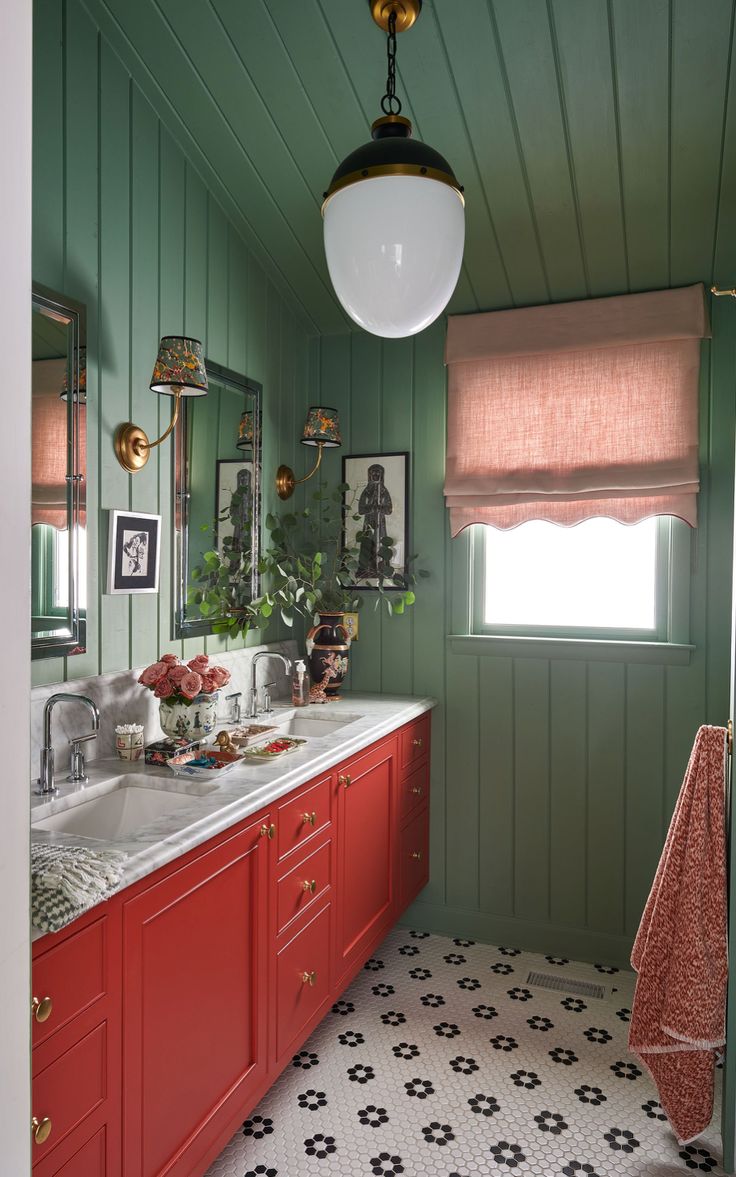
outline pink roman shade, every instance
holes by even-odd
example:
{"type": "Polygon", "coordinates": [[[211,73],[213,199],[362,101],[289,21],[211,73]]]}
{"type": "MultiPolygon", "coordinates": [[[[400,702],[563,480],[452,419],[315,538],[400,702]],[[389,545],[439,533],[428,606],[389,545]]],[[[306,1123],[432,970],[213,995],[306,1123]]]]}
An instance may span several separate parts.
{"type": "Polygon", "coordinates": [[[593,516],[609,516],[628,524],[652,515],[676,515],[695,527],[698,486],[698,395],[700,340],[711,333],[701,284],[685,288],[449,318],[445,358],[449,369],[448,441],[445,492],[453,536],[472,523],[485,523],[506,530],[534,518],[571,526],[593,516]]]}

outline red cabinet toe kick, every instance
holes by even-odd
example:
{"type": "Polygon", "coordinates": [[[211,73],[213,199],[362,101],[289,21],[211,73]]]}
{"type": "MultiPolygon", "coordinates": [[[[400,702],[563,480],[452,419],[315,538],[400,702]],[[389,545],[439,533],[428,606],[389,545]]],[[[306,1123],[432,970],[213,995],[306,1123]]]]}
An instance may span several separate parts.
{"type": "Polygon", "coordinates": [[[111,898],[59,933],[37,940],[33,953],[33,1122],[31,1126],[34,1177],[200,1177],[428,879],[429,779],[431,714],[425,713],[407,725],[111,898]]]}

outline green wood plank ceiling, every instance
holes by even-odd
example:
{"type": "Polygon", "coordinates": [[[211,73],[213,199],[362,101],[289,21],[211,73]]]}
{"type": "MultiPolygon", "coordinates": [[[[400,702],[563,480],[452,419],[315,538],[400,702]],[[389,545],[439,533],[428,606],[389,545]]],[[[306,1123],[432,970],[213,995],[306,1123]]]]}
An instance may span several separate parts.
{"type": "MultiPolygon", "coordinates": [[[[734,0],[426,0],[414,30],[398,39],[398,89],[417,134],[448,157],[467,192],[467,232],[464,268],[449,310],[464,312],[684,284],[714,276],[724,286],[736,283],[736,152],[734,0]]],[[[339,333],[351,327],[332,293],[323,254],[320,211],[321,195],[339,159],[367,138],[385,83],[385,42],[362,0],[84,0],[89,9],[262,264],[313,334],[339,333]]]]}

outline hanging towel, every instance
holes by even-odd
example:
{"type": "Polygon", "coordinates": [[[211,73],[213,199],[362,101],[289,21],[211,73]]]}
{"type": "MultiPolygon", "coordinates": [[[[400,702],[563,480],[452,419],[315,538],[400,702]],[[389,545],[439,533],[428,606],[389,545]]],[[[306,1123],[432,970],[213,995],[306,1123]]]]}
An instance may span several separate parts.
{"type": "Polygon", "coordinates": [[[631,964],[638,973],[629,1034],[629,1048],[648,1068],[658,1088],[661,1104],[681,1146],[697,1138],[712,1120],[715,1055],[725,1042],[725,1011],[727,975],[725,789],[726,730],[704,725],[698,731],[655,877],[632,951],[631,964]]]}
{"type": "Polygon", "coordinates": [[[126,853],[112,850],[93,850],[88,847],[33,842],[31,846],[31,923],[40,931],[55,932],[118,889],[122,881],[124,865],[128,857],[126,853]]]}

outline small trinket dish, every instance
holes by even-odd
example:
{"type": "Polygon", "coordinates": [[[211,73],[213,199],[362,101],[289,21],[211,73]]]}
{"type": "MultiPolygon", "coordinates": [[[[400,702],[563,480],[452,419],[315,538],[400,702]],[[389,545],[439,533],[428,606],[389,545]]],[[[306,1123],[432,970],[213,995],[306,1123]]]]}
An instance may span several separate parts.
{"type": "Polygon", "coordinates": [[[242,759],[249,760],[271,761],[293,752],[307,743],[306,739],[282,736],[246,749],[242,754],[242,759]]]}
{"type": "Polygon", "coordinates": [[[205,779],[211,779],[215,776],[221,776],[242,762],[243,756],[211,747],[206,747],[199,750],[190,750],[183,752],[167,761],[167,766],[175,775],[183,777],[205,779]]]}

